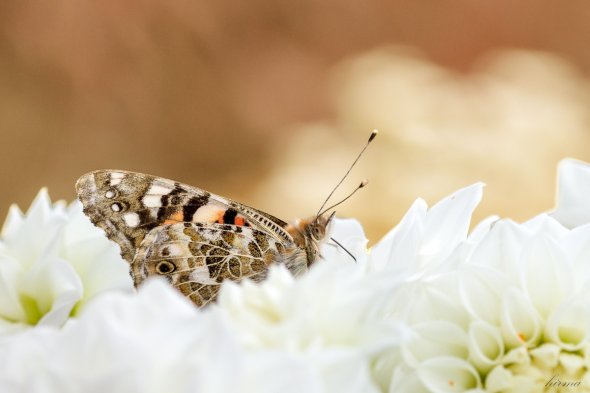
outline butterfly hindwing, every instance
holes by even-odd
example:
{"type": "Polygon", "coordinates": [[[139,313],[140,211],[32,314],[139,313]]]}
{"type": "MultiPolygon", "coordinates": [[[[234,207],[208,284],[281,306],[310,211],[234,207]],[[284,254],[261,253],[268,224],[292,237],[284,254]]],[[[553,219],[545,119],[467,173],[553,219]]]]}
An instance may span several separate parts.
{"type": "Polygon", "coordinates": [[[194,187],[173,181],[145,174],[115,170],[101,170],[89,173],[81,177],[76,184],[77,192],[86,213],[94,224],[102,228],[110,239],[118,243],[121,248],[121,254],[128,262],[132,262],[137,249],[151,230],[160,226],[181,222],[232,224],[246,227],[251,226],[263,231],[281,241],[292,242],[292,238],[284,229],[286,223],[268,214],[194,187]]]}
{"type": "Polygon", "coordinates": [[[131,266],[132,273],[136,286],[144,281],[147,277],[157,275],[167,278],[169,282],[200,307],[207,304],[215,299],[220,288],[220,284],[225,280],[240,281],[246,277],[259,282],[266,277],[268,266],[277,259],[282,250],[282,244],[269,234],[254,228],[223,224],[177,223],[160,226],[150,231],[138,249],[131,266]]]}

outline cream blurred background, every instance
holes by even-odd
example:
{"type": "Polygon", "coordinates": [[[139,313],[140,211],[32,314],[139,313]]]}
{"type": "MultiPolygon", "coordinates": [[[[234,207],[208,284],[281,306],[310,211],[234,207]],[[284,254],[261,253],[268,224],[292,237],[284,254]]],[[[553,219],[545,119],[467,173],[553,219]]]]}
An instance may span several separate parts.
{"type": "Polygon", "coordinates": [[[373,242],[396,224],[415,198],[423,197],[431,204],[456,189],[481,180],[488,185],[476,218],[497,214],[522,220],[553,206],[556,164],[564,156],[590,161],[590,3],[584,0],[562,2],[538,0],[480,2],[468,0],[450,2],[369,0],[281,1],[270,0],[205,2],[201,1],[81,2],[58,0],[51,2],[23,2],[8,0],[0,3],[0,81],[1,169],[0,216],[13,201],[26,209],[41,186],[47,186],[52,198],[74,199],[73,184],[81,174],[94,169],[115,168],[151,173],[196,185],[261,209],[287,220],[313,214],[359,152],[373,127],[381,132],[337,195],[342,197],[366,177],[371,184],[338,209],[339,215],[359,218],[373,242]]]}

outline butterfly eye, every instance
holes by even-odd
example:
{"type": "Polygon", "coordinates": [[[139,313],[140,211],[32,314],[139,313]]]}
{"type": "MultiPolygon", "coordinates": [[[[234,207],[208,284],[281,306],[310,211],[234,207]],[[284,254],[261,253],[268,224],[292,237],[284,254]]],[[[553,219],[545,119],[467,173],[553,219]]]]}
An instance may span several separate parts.
{"type": "Polygon", "coordinates": [[[172,273],[176,268],[176,266],[171,262],[167,260],[163,260],[156,265],[156,269],[157,273],[165,275],[166,274],[172,273]]]}
{"type": "Polygon", "coordinates": [[[320,228],[317,226],[313,226],[312,229],[312,234],[315,239],[320,240],[322,236],[322,234],[320,228]]]}

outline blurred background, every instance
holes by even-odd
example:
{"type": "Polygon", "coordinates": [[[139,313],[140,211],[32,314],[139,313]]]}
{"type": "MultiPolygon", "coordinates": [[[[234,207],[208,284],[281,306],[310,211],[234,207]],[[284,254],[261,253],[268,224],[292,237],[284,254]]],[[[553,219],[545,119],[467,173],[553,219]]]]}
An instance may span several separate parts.
{"type": "Polygon", "coordinates": [[[286,220],[313,214],[353,160],[374,127],[381,132],[336,196],[343,196],[367,177],[369,186],[338,209],[339,216],[359,218],[373,243],[398,222],[415,198],[423,197],[430,205],[456,189],[481,180],[488,184],[476,219],[495,213],[522,221],[553,206],[556,165],[565,156],[590,161],[590,3],[585,0],[458,1],[394,0],[329,0],[177,1],[24,2],[10,0],[0,3],[0,126],[2,148],[0,156],[0,217],[13,202],[26,209],[41,186],[47,186],[53,199],[74,199],[73,183],[82,174],[93,169],[114,168],[145,172],[192,184],[254,206],[286,220]]]}

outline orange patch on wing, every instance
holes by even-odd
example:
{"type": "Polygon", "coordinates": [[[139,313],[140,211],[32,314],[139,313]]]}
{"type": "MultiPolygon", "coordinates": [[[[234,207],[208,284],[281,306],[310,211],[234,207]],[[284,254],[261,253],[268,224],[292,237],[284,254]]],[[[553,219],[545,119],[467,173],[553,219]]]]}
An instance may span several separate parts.
{"type": "Polygon", "coordinates": [[[172,224],[185,221],[184,220],[184,215],[181,210],[178,210],[169,217],[164,221],[164,224],[172,224]]]}
{"type": "Polygon", "coordinates": [[[243,226],[245,224],[246,220],[242,217],[236,216],[235,220],[235,225],[239,226],[243,226]]]}

